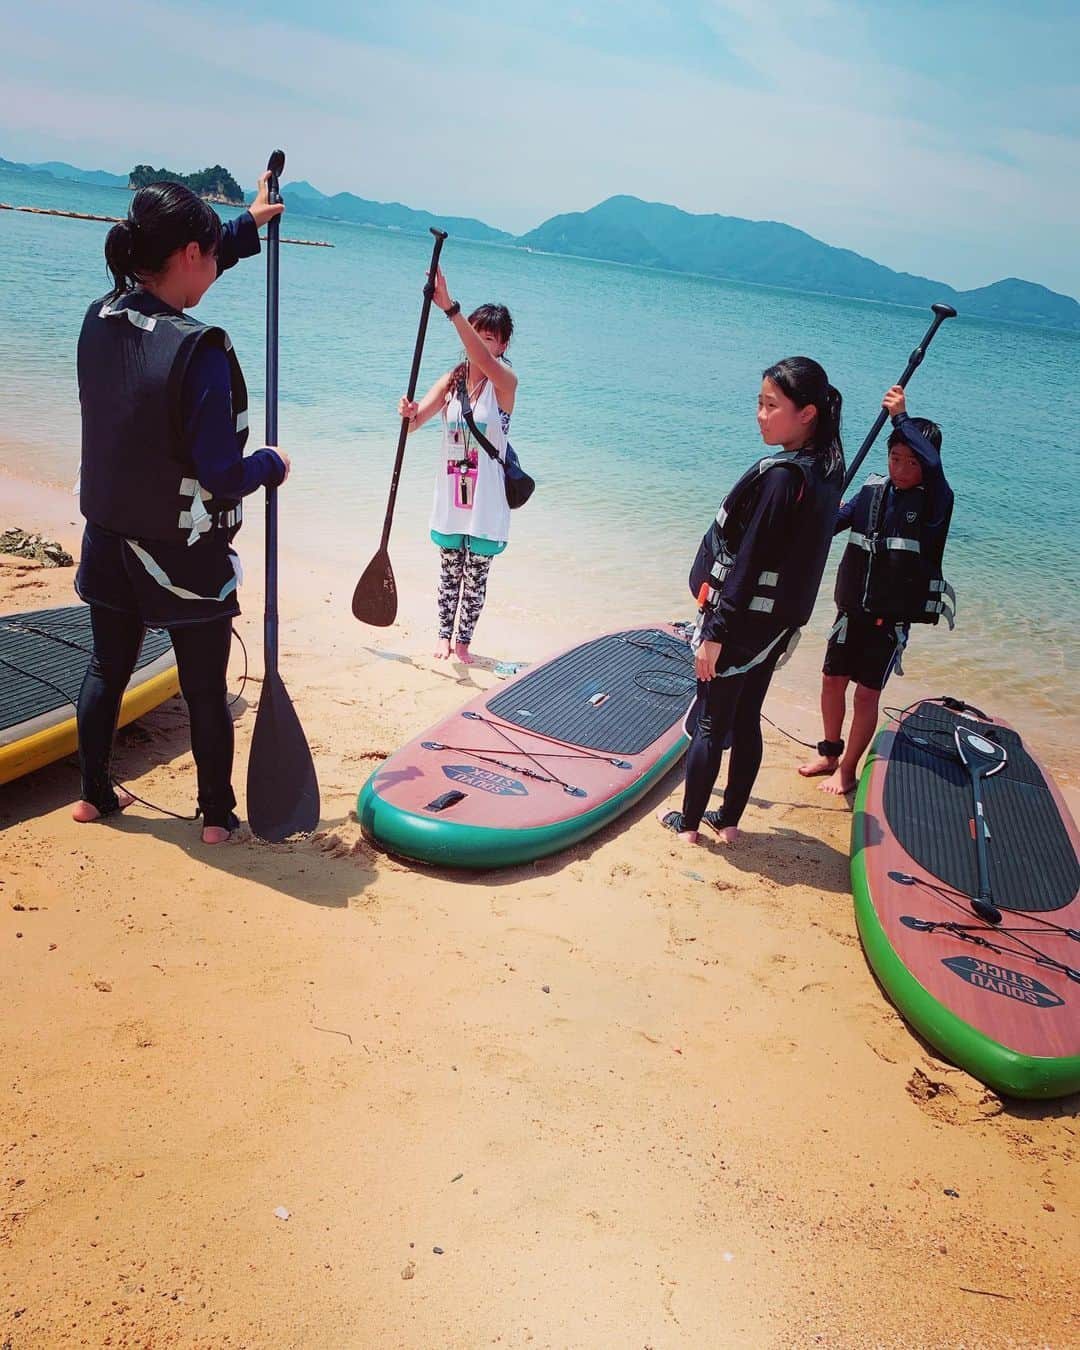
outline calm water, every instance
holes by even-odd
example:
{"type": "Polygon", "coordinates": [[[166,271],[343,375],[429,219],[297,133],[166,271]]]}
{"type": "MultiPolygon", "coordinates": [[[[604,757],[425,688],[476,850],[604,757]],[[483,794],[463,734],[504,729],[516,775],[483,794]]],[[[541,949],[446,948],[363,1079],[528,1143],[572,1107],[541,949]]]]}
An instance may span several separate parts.
{"type": "MultiPolygon", "coordinates": [[[[761,449],[753,415],[761,368],[784,355],[806,352],[822,362],[845,397],[845,443],[852,454],[932,316],[926,311],[822,297],[450,241],[443,254],[451,289],[467,308],[488,298],[508,303],[518,328],[510,352],[521,381],[512,439],[539,486],[492,575],[492,603],[595,630],[613,623],[687,614],[685,575],[698,540],[726,489],[761,449]]],[[[945,465],[958,499],[945,564],[960,599],[957,631],[917,628],[908,661],[910,672],[1042,730],[1042,739],[1078,742],[1080,707],[1075,692],[1080,606],[1072,508],[1078,420],[1072,393],[1080,360],[1080,338],[1069,334],[961,319],[946,324],[909,391],[910,409],[943,425],[945,465]]],[[[282,248],[281,441],[294,456],[294,475],[281,501],[286,545],[338,561],[352,576],[376,548],[397,434],[396,401],[407,379],[431,239],[289,215],[284,234],[332,240],[335,249],[282,248]]],[[[0,211],[0,438],[24,446],[21,472],[69,484],[77,466],[78,428],[73,349],[85,305],[107,288],[101,249],[106,225],[0,211]]],[[[263,383],[264,266],[253,260],[226,274],[197,312],[228,327],[245,368],[257,427],[263,383]]],[[[439,438],[427,428],[409,444],[393,538],[394,564],[435,563],[425,526],[439,438]]],[[[0,200],[117,215],[127,209],[127,192],[0,173],[0,200]]],[[[421,375],[422,389],[458,358],[451,328],[434,310],[421,375]]],[[[827,624],[833,572],[830,565],[815,625],[805,634],[801,661],[811,671],[827,624]]],[[[866,469],[884,468],[884,435],[866,469]]],[[[902,681],[889,694],[903,702],[902,681]]]]}

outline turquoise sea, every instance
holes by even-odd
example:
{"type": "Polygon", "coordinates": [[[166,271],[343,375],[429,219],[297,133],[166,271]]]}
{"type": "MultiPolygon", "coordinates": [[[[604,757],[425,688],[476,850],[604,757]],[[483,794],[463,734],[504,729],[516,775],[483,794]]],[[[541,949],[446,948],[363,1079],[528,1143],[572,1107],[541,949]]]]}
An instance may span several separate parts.
{"type": "MultiPolygon", "coordinates": [[[[782,356],[803,352],[820,360],[844,395],[845,445],[851,456],[930,320],[929,312],[468,243],[449,239],[442,258],[452,291],[467,309],[486,299],[508,303],[518,328],[510,352],[521,382],[511,438],[539,487],[531,504],[515,516],[512,544],[491,574],[491,603],[577,632],[690,613],[685,576],[698,541],[726,489],[761,450],[754,417],[761,368],[782,356]]],[[[1033,728],[1044,745],[1077,745],[1080,723],[1075,674],[1080,647],[1080,581],[1073,507],[1078,422],[1074,392],[1080,336],[961,318],[946,324],[909,389],[909,410],[941,422],[946,468],[958,499],[945,564],[960,599],[957,630],[917,628],[907,662],[910,674],[1033,728]]],[[[281,497],[283,542],[357,576],[377,546],[397,435],[396,402],[407,381],[431,239],[287,213],[283,234],[331,241],[334,249],[282,247],[281,442],[294,457],[294,475],[281,497]]],[[[74,346],[85,305],[108,288],[101,251],[106,225],[2,211],[0,215],[0,456],[12,472],[70,484],[79,458],[74,346]]],[[[264,266],[256,259],[226,274],[198,309],[198,317],[227,326],[246,371],[257,428],[263,382],[264,266]]],[[[439,439],[431,428],[410,441],[391,548],[396,567],[435,566],[425,527],[439,439]]],[[[113,215],[126,211],[127,192],[0,172],[0,201],[113,215]]],[[[451,329],[433,310],[421,377],[422,389],[458,358],[451,329]]],[[[831,564],[814,623],[804,635],[800,664],[810,681],[831,613],[831,564]]],[[[865,469],[884,469],[884,434],[865,469]]],[[[904,681],[897,681],[885,701],[906,702],[904,681]]]]}

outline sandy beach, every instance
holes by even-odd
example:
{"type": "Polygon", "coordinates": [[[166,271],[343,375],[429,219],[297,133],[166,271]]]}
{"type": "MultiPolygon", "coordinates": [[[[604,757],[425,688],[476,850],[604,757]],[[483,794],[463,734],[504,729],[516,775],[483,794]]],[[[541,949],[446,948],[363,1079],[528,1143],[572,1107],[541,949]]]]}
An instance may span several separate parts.
{"type": "MultiPolygon", "coordinates": [[[[227,846],[203,848],[195,825],[136,806],[105,824],[78,827],[69,817],[79,780],[71,759],[0,789],[0,956],[5,974],[0,1039],[0,1349],[44,1347],[626,1347],[1064,1347],[1080,1344],[1079,1102],[1007,1103],[938,1058],[908,1030],[876,985],[858,944],[848,880],[850,809],[796,776],[801,750],[772,731],[739,847],[686,847],[655,825],[652,812],[679,789],[678,773],[613,826],[566,853],[523,868],[478,875],[403,866],[365,843],[353,813],[358,786],[403,739],[496,680],[486,662],[471,670],[430,659],[428,577],[400,572],[401,620],[392,630],[360,629],[347,610],[355,579],[288,556],[282,566],[282,671],[312,745],[321,780],[323,825],[314,839],[271,847],[242,832],[227,846]]],[[[185,705],[176,698],[119,735],[115,768],[134,792],[180,813],[194,809],[185,705]]],[[[236,712],[238,794],[242,791],[261,673],[258,512],[240,539],[248,573],[241,627],[252,673],[236,712]]],[[[78,550],[78,514],[71,496],[4,476],[0,528],[19,523],[78,550]]],[[[494,595],[477,640],[478,653],[536,659],[577,636],[537,623],[494,595]]],[[[48,570],[0,558],[0,613],[72,603],[72,569],[48,570]]],[[[816,740],[813,687],[805,682],[786,707],[791,729],[816,740]]]]}

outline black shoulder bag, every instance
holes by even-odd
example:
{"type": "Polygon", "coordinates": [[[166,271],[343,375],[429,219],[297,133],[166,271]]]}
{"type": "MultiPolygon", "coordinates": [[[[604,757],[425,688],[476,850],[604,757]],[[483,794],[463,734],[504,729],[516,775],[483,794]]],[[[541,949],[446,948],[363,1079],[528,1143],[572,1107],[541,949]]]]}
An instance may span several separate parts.
{"type": "MultiPolygon", "coordinates": [[[[516,509],[524,505],[531,497],[535,489],[535,481],[523,468],[515,451],[507,440],[505,459],[501,461],[506,499],[510,509],[516,509]]],[[[465,381],[462,377],[458,384],[458,394],[464,420],[478,443],[492,459],[501,460],[495,448],[479,430],[474,419],[465,381]]]]}

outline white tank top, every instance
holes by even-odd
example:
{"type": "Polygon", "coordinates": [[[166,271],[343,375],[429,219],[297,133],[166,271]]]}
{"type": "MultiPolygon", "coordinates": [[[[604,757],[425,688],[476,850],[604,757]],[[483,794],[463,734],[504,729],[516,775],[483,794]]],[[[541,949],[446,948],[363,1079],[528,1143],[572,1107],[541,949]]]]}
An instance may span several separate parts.
{"type": "Polygon", "coordinates": [[[430,528],[441,534],[464,534],[499,542],[509,540],[510,510],[506,500],[501,460],[505,456],[506,438],[494,388],[490,380],[486,380],[473,407],[473,421],[499,454],[499,461],[494,460],[476,440],[462,417],[460,400],[455,392],[442,411],[443,437],[435,483],[430,528]]]}

